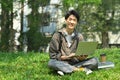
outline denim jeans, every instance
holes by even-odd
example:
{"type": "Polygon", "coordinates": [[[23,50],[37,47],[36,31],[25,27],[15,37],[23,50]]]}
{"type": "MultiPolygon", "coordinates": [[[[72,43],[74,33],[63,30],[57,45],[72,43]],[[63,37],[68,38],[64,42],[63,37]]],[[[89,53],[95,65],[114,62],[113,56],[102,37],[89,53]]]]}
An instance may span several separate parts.
{"type": "Polygon", "coordinates": [[[90,58],[82,61],[78,61],[80,62],[70,65],[72,64],[70,64],[66,61],[61,61],[54,59],[50,59],[48,63],[48,65],[51,69],[52,68],[56,70],[59,70],[65,73],[72,73],[73,72],[75,67],[85,67],[90,69],[93,70],[98,68],[98,62],[97,58],[90,58]]]}

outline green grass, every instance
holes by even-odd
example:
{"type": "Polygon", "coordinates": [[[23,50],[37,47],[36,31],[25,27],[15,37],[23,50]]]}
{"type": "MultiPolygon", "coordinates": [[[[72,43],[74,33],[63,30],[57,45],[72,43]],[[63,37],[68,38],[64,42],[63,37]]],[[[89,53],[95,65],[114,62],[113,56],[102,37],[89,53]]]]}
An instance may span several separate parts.
{"type": "Polygon", "coordinates": [[[63,76],[60,76],[56,74],[56,72],[48,68],[47,63],[48,65],[49,55],[45,53],[33,53],[35,52],[27,53],[0,53],[0,80],[120,80],[120,49],[115,48],[113,49],[108,49],[96,50],[96,54],[94,56],[98,57],[99,60],[99,55],[102,53],[106,53],[107,55],[107,60],[111,61],[115,63],[115,67],[114,68],[106,69],[102,69],[94,71],[92,74],[88,75],[87,75],[83,72],[75,72],[71,74],[67,74],[63,76]]]}

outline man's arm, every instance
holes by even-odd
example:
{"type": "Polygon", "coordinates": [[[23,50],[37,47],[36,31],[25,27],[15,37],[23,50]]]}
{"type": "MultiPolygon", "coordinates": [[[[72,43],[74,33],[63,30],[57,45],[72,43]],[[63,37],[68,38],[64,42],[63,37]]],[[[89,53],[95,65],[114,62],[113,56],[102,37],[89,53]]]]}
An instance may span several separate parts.
{"type": "Polygon", "coordinates": [[[60,54],[59,48],[60,44],[59,46],[60,41],[59,38],[59,33],[54,33],[54,34],[51,40],[49,50],[50,58],[52,59],[56,59],[60,60],[61,52],[60,54]]]}

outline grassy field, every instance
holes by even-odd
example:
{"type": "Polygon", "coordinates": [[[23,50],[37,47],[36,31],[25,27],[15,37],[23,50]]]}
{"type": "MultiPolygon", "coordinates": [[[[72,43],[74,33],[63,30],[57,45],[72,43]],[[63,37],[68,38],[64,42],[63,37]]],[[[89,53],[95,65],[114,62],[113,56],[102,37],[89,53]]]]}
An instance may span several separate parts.
{"type": "Polygon", "coordinates": [[[71,74],[67,74],[63,76],[59,76],[55,71],[49,69],[47,65],[49,58],[48,54],[46,53],[36,53],[32,52],[28,53],[0,53],[0,80],[120,80],[120,49],[115,48],[113,49],[108,49],[96,50],[96,51],[94,56],[98,57],[99,60],[99,55],[102,53],[106,53],[107,55],[107,60],[114,62],[115,66],[114,68],[106,69],[100,69],[95,71],[94,70],[92,74],[87,75],[83,72],[75,72],[71,74]]]}

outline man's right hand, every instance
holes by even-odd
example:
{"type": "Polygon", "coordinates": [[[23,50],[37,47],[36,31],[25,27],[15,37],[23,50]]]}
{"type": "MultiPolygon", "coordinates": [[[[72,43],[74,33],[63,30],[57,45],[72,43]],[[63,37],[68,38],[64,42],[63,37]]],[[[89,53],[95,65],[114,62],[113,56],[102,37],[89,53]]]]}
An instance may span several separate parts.
{"type": "Polygon", "coordinates": [[[61,56],[61,60],[68,60],[74,57],[75,55],[75,53],[71,53],[70,55],[66,56],[61,56]]]}

